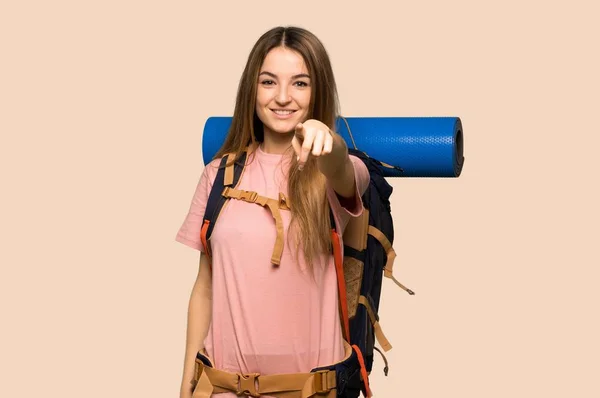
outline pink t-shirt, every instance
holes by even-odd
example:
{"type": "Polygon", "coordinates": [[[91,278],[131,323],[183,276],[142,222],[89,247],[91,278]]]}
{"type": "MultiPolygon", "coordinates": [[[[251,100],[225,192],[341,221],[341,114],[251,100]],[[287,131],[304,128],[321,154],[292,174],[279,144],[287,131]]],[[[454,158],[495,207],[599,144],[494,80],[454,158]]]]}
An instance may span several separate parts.
{"type": "MultiPolygon", "coordinates": [[[[343,359],[345,353],[338,307],[338,289],[333,255],[323,256],[319,264],[314,265],[314,278],[307,271],[303,261],[299,266],[293,259],[287,233],[291,215],[289,211],[281,210],[285,234],[285,244],[280,266],[274,267],[270,261],[276,237],[275,222],[269,210],[257,204],[231,199],[222,211],[211,235],[213,304],[212,319],[208,335],[204,342],[207,353],[217,369],[238,372],[267,374],[307,372],[314,368],[334,363],[343,359]]],[[[265,153],[259,148],[250,155],[238,189],[258,192],[262,196],[278,199],[280,191],[287,196],[287,183],[286,172],[289,162],[283,155],[265,153]]],[[[204,170],[198,184],[187,215],[176,237],[177,241],[197,250],[203,251],[200,239],[200,232],[207,199],[217,172],[219,160],[213,160],[204,170]]],[[[367,187],[369,180],[368,169],[357,157],[350,156],[353,163],[357,185],[355,200],[342,205],[332,188],[328,187],[328,195],[339,231],[343,231],[349,219],[360,215],[364,209],[360,197],[367,187]]],[[[237,395],[221,394],[222,398],[237,395]]]]}

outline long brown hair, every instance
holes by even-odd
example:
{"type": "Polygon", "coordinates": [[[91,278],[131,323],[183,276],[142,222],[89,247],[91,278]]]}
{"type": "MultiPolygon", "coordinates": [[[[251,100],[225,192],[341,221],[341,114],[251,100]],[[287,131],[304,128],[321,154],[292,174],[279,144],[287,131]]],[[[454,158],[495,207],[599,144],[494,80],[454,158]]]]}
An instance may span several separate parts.
{"type": "MultiPolygon", "coordinates": [[[[237,153],[236,159],[249,146],[254,148],[264,140],[263,125],[255,111],[258,79],[261,66],[269,51],[280,46],[296,51],[302,56],[311,77],[311,95],[308,118],[318,120],[325,124],[334,132],[336,119],[339,114],[339,104],[336,85],[330,59],[321,41],[313,34],[305,29],[297,27],[276,27],[263,34],[252,48],[240,80],[231,126],[223,145],[214,158],[219,158],[228,153],[237,153]]],[[[318,169],[316,158],[311,156],[300,173],[296,158],[292,156],[288,180],[288,192],[292,216],[290,229],[295,228],[296,248],[302,247],[305,259],[310,269],[318,256],[329,251],[331,246],[331,228],[329,214],[329,206],[326,194],[326,179],[318,169]]]]}

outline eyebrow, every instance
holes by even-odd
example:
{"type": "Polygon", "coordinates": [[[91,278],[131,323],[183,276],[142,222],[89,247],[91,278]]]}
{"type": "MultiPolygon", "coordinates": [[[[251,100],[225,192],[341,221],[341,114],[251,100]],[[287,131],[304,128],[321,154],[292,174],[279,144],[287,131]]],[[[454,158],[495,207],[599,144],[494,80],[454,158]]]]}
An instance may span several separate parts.
{"type": "MultiPolygon", "coordinates": [[[[292,76],[292,79],[303,78],[309,78],[310,80],[310,76],[307,74],[302,73],[300,74],[299,74],[292,76]]],[[[267,71],[264,71],[259,74],[259,76],[264,75],[262,74],[270,76],[274,78],[277,78],[277,75],[267,71]]]]}

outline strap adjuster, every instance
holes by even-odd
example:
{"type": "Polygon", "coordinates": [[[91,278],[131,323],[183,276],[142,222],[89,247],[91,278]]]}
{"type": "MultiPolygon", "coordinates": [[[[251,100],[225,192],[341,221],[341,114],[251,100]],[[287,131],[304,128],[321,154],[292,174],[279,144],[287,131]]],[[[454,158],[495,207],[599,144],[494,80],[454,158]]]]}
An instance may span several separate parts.
{"type": "Polygon", "coordinates": [[[250,203],[254,203],[257,201],[258,197],[258,193],[253,191],[254,192],[245,191],[241,191],[240,198],[242,200],[250,203]]]}
{"type": "Polygon", "coordinates": [[[313,386],[314,384],[315,393],[320,394],[327,393],[332,390],[335,386],[330,386],[328,383],[328,377],[329,370],[321,370],[314,373],[313,386]]]}
{"type": "Polygon", "coordinates": [[[238,396],[247,395],[254,397],[260,397],[260,395],[256,385],[260,374],[258,373],[252,373],[250,374],[238,374],[237,388],[237,392],[236,392],[238,396]]]}
{"type": "Polygon", "coordinates": [[[225,187],[221,195],[226,198],[233,198],[237,199],[251,203],[256,203],[259,196],[257,192],[241,190],[232,189],[231,187],[225,187]]]}

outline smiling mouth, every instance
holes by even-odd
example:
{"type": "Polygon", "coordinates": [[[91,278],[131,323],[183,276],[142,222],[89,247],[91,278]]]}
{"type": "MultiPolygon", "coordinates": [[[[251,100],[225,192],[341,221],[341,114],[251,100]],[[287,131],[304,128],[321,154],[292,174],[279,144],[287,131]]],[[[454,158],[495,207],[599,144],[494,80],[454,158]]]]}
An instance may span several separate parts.
{"type": "Polygon", "coordinates": [[[278,115],[283,116],[291,115],[293,113],[297,111],[295,110],[287,110],[275,109],[271,109],[271,111],[278,115]]]}

